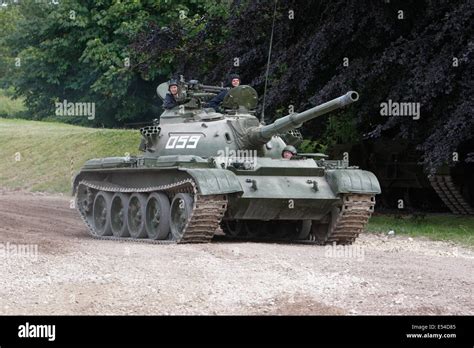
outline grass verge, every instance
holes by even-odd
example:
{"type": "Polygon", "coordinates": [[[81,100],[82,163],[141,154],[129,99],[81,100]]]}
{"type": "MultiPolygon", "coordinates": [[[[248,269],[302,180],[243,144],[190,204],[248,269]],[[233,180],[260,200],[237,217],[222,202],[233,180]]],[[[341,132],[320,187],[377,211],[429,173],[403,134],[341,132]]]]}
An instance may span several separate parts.
{"type": "Polygon", "coordinates": [[[0,119],[0,186],[8,188],[15,188],[33,191],[39,191],[55,193],[69,193],[71,189],[72,174],[79,170],[86,160],[98,157],[123,156],[127,153],[137,154],[140,140],[139,131],[133,130],[93,129],[58,123],[21,120],[17,119],[0,119]]]}
{"type": "Polygon", "coordinates": [[[433,240],[448,241],[452,241],[474,248],[474,217],[470,216],[460,216],[449,214],[430,214],[423,217],[413,216],[379,215],[372,216],[367,227],[367,232],[386,233],[391,230],[394,230],[396,234],[414,237],[426,237],[433,240]]]}

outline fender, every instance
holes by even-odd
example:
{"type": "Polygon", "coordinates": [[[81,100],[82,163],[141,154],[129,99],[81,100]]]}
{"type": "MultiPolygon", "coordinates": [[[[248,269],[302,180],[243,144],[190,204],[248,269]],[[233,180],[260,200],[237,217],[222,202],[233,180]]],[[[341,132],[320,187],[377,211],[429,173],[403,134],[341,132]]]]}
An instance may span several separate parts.
{"type": "Polygon", "coordinates": [[[346,193],[378,194],[380,194],[381,190],[379,182],[375,175],[371,172],[358,169],[335,169],[331,170],[326,170],[325,175],[328,182],[332,190],[335,194],[346,193]]]}
{"type": "Polygon", "coordinates": [[[187,168],[179,168],[179,169],[188,173],[195,181],[201,194],[204,195],[225,194],[230,193],[242,193],[243,190],[236,175],[229,170],[213,168],[193,168],[195,169],[187,168]]]}

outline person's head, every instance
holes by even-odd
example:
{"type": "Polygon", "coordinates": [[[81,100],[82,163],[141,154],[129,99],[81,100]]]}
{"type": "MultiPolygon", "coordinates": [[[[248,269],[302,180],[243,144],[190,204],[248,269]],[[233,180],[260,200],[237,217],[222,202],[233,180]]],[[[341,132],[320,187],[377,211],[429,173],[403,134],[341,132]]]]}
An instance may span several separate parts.
{"type": "Polygon", "coordinates": [[[170,80],[168,90],[169,88],[170,93],[175,96],[176,95],[178,94],[178,84],[176,80],[170,80]]]}
{"type": "Polygon", "coordinates": [[[288,145],[283,149],[282,154],[282,158],[286,159],[290,159],[297,154],[297,151],[295,147],[291,145],[288,145]]]}
{"type": "Polygon", "coordinates": [[[240,81],[240,76],[237,74],[231,74],[230,77],[230,82],[232,88],[237,87],[240,85],[241,79],[240,81]]]}

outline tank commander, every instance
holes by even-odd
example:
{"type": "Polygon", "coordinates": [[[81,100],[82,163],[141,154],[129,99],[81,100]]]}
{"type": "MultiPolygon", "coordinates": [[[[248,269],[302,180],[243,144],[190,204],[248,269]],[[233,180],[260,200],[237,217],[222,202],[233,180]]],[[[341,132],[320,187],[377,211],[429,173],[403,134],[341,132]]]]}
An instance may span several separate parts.
{"type": "MultiPolygon", "coordinates": [[[[208,106],[216,110],[218,109],[220,105],[223,101],[228,92],[228,89],[226,89],[221,92],[209,101],[208,106]]],[[[239,86],[241,82],[240,76],[237,74],[233,74],[231,75],[230,76],[230,84],[231,88],[234,88],[239,86]]]]}
{"type": "Polygon", "coordinates": [[[177,100],[178,98],[178,90],[179,92],[178,84],[177,80],[170,80],[168,89],[169,93],[166,94],[163,106],[164,109],[171,109],[177,106],[178,104],[177,100]]]}
{"type": "Polygon", "coordinates": [[[288,145],[283,149],[282,154],[282,158],[284,159],[288,159],[288,160],[292,158],[292,157],[297,155],[297,151],[295,147],[291,145],[288,145]]]}

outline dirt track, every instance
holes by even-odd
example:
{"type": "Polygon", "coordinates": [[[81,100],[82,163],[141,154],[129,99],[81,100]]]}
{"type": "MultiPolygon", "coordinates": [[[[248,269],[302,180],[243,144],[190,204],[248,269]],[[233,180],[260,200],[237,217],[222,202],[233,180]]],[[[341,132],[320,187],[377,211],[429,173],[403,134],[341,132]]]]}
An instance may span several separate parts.
{"type": "Polygon", "coordinates": [[[363,235],[355,245],[361,253],[354,257],[331,256],[325,247],[302,245],[215,242],[207,245],[152,245],[94,240],[88,237],[87,232],[76,212],[69,208],[69,197],[0,191],[0,252],[0,263],[0,314],[467,314],[474,315],[474,255],[472,251],[453,244],[401,237],[388,238],[382,235],[363,235]],[[21,256],[5,252],[5,247],[19,244],[37,244],[39,253],[21,256]]]}

